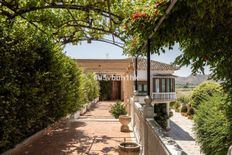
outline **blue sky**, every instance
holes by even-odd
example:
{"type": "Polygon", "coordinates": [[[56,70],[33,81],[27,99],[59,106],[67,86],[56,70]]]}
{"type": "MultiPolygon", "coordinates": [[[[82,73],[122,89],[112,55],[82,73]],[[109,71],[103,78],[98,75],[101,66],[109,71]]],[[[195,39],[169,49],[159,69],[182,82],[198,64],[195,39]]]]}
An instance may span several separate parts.
{"type": "MultiPolygon", "coordinates": [[[[116,59],[127,58],[127,56],[123,55],[123,50],[120,48],[106,43],[93,41],[90,45],[85,41],[84,41],[77,45],[67,44],[64,50],[66,54],[72,58],[85,59],[116,59]]],[[[173,50],[167,50],[165,54],[157,55],[152,55],[151,58],[153,60],[160,61],[158,62],[170,63],[174,61],[177,56],[181,54],[181,52],[179,49],[178,45],[176,45],[173,50]]],[[[184,67],[179,70],[175,72],[175,75],[180,76],[187,76],[191,74],[191,70],[190,67],[184,67]]],[[[206,69],[206,74],[210,72],[206,69]]]]}

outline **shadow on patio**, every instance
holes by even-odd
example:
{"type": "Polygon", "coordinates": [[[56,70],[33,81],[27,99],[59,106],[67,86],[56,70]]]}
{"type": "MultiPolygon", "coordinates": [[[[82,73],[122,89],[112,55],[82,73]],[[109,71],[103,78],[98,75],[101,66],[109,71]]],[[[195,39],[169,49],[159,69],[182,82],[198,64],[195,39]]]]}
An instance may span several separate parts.
{"type": "MultiPolygon", "coordinates": [[[[126,139],[126,141],[132,141],[130,133],[124,133],[120,132],[120,123],[115,121],[93,121],[89,122],[84,119],[77,119],[75,120],[67,120],[60,122],[57,126],[53,128],[50,134],[42,136],[42,137],[32,142],[26,146],[21,150],[17,151],[14,155],[67,155],[65,154],[74,155],[78,155],[85,154],[89,155],[108,154],[113,155],[118,154],[117,149],[118,144],[126,139]]],[[[86,113],[88,114],[91,113],[91,117],[98,116],[104,115],[104,111],[108,111],[108,109],[102,107],[107,107],[109,104],[100,102],[92,111],[86,113]],[[100,109],[104,109],[103,111],[100,109]]],[[[105,115],[109,115],[108,113],[105,115]]]]}
{"type": "Polygon", "coordinates": [[[170,125],[171,129],[168,133],[174,140],[189,141],[195,141],[191,135],[187,132],[184,130],[174,122],[172,121],[170,121],[170,125]]]}

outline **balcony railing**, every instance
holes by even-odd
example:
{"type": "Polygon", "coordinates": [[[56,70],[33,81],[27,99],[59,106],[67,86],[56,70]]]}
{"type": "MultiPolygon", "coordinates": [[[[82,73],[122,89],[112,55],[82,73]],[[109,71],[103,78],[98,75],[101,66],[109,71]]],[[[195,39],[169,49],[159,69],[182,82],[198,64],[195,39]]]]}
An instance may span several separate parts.
{"type": "Polygon", "coordinates": [[[176,100],[176,92],[158,92],[160,93],[153,92],[152,95],[153,101],[172,101],[176,100]]]}

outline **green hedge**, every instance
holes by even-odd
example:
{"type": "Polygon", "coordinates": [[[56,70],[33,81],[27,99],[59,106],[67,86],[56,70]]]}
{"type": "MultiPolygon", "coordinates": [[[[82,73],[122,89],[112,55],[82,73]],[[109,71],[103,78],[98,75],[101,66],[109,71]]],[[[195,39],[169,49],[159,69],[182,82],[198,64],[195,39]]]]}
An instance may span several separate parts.
{"type": "Polygon", "coordinates": [[[191,94],[190,101],[191,105],[195,108],[199,108],[198,107],[203,100],[209,96],[211,96],[215,93],[220,93],[222,92],[222,88],[219,83],[218,83],[211,81],[206,81],[194,88],[191,94]]]}
{"type": "Polygon", "coordinates": [[[196,134],[197,140],[200,144],[202,151],[207,155],[223,155],[227,154],[227,151],[230,145],[232,145],[232,134],[231,130],[232,122],[232,115],[228,115],[228,111],[232,111],[226,107],[232,104],[224,99],[226,99],[227,98],[221,95],[223,94],[216,94],[212,96],[208,96],[199,106],[194,117],[194,129],[196,134]]]}
{"type": "Polygon", "coordinates": [[[75,62],[63,54],[61,46],[57,44],[40,32],[35,31],[27,25],[7,28],[9,26],[1,24],[0,29],[0,53],[0,104],[0,153],[5,151],[29,136],[46,127],[50,124],[65,116],[78,110],[89,100],[91,100],[99,95],[98,82],[93,79],[94,75],[92,74],[85,76],[77,66],[75,62]]]}

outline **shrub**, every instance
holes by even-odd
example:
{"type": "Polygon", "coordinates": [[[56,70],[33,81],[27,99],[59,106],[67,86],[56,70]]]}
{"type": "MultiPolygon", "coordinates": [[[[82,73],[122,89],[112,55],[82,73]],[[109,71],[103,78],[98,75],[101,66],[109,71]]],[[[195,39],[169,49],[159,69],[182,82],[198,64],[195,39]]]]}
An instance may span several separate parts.
{"type": "Polygon", "coordinates": [[[179,112],[179,109],[181,105],[180,104],[177,100],[174,105],[174,108],[176,112],[179,112]]]}
{"type": "Polygon", "coordinates": [[[206,98],[208,97],[206,96],[211,96],[215,93],[220,93],[222,92],[222,88],[221,88],[220,84],[219,84],[215,82],[209,81],[207,81],[203,83],[194,88],[191,95],[190,100],[191,98],[191,104],[192,104],[194,108],[198,108],[198,107],[202,101],[206,98]]]}
{"type": "Polygon", "coordinates": [[[119,101],[117,101],[116,104],[112,105],[110,111],[110,112],[115,118],[119,118],[120,115],[126,115],[127,113],[125,105],[121,102],[119,101]]]}
{"type": "Polygon", "coordinates": [[[99,96],[99,92],[100,86],[99,88],[99,83],[95,78],[95,74],[91,73],[87,73],[87,78],[88,84],[87,89],[89,89],[88,95],[88,99],[89,101],[93,101],[95,99],[99,96]]]}
{"type": "Polygon", "coordinates": [[[172,101],[171,103],[170,101],[170,108],[175,109],[175,107],[176,101],[172,101]]]}
{"type": "Polygon", "coordinates": [[[225,155],[230,145],[232,145],[232,140],[231,142],[232,136],[231,128],[232,122],[230,117],[229,119],[226,115],[227,110],[226,106],[231,105],[231,102],[224,101],[226,97],[225,97],[219,94],[216,94],[212,96],[208,96],[199,106],[196,112],[194,119],[194,129],[196,134],[196,138],[199,143],[200,143],[201,150],[207,155],[225,155]]]}
{"type": "Polygon", "coordinates": [[[154,120],[164,129],[168,128],[167,127],[167,121],[169,117],[169,114],[167,114],[166,105],[165,103],[161,104],[155,104],[154,107],[154,112],[156,115],[154,116],[154,120]]]}
{"type": "Polygon", "coordinates": [[[177,98],[177,102],[181,103],[182,104],[188,104],[190,100],[189,96],[181,96],[177,98]]]}
{"type": "Polygon", "coordinates": [[[181,108],[181,113],[187,113],[188,109],[187,105],[183,104],[181,108]]]}
{"type": "Polygon", "coordinates": [[[190,107],[188,109],[187,115],[191,116],[195,114],[194,108],[190,107]]]}

